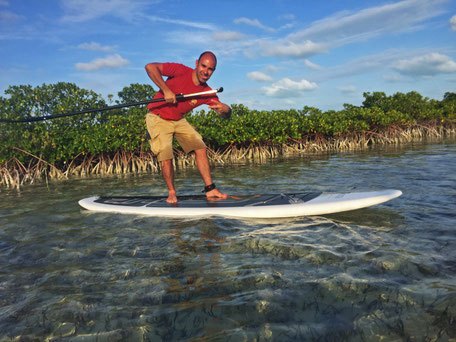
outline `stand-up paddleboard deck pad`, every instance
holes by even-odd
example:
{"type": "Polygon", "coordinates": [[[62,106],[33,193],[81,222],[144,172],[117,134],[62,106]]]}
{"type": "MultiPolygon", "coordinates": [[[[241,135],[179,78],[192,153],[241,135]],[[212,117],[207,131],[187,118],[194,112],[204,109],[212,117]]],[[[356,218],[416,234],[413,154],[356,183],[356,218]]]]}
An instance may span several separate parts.
{"type": "Polygon", "coordinates": [[[231,196],[224,200],[208,200],[205,195],[195,196],[180,196],[178,204],[168,204],[165,197],[149,196],[129,196],[91,197],[80,200],[79,205],[91,211],[160,216],[188,217],[193,216],[227,216],[231,217],[272,218],[320,215],[359,209],[379,204],[393,199],[400,196],[402,192],[398,190],[382,190],[380,191],[342,193],[309,192],[305,193],[291,193],[260,195],[249,195],[231,196]]]}

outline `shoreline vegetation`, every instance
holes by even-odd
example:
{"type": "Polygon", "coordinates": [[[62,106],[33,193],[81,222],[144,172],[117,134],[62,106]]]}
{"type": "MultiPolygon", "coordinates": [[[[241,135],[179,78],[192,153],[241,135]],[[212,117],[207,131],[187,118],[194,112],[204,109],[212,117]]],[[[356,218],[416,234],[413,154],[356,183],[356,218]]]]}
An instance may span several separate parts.
{"type": "MultiPolygon", "coordinates": [[[[361,106],[345,105],[342,110],[323,112],[316,108],[307,106],[300,110],[256,111],[241,105],[232,105],[232,119],[226,122],[212,111],[201,110],[185,117],[201,133],[208,147],[208,156],[212,165],[249,162],[260,163],[274,158],[292,156],[307,153],[321,153],[365,150],[378,145],[393,145],[430,140],[439,141],[456,135],[456,93],[446,93],[442,101],[425,98],[416,92],[399,93],[389,96],[382,92],[364,93],[365,100],[361,106]]],[[[23,185],[52,180],[134,173],[155,173],[160,171],[160,166],[152,154],[147,140],[144,120],[146,109],[142,106],[115,110],[108,113],[94,113],[37,122],[14,124],[0,122],[0,189],[20,189],[23,185]]],[[[105,107],[107,103],[103,98],[92,91],[82,89],[73,84],[61,82],[53,85],[45,85],[33,88],[29,86],[11,86],[5,92],[8,98],[0,97],[0,119],[16,120],[48,115],[54,115],[91,108],[105,107]]],[[[147,100],[156,93],[150,85],[132,84],[118,93],[117,104],[147,100]]],[[[194,154],[186,155],[176,144],[174,163],[176,170],[195,166],[194,154]]],[[[108,103],[112,103],[112,96],[108,96],[108,103]]]]}

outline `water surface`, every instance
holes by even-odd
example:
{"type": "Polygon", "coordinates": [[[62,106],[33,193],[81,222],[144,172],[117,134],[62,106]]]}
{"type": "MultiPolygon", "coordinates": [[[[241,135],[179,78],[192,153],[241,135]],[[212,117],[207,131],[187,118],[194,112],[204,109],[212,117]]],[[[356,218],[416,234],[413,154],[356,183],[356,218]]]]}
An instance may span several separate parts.
{"type": "MultiPolygon", "coordinates": [[[[148,175],[65,181],[24,187],[20,193],[2,190],[0,198],[0,341],[24,339],[55,341],[349,341],[448,341],[456,338],[456,174],[456,142],[451,141],[440,144],[377,148],[367,152],[327,154],[272,161],[262,165],[241,165],[218,167],[212,172],[218,188],[231,194],[243,194],[303,191],[357,191],[392,188],[402,190],[404,194],[397,199],[381,205],[351,212],[315,217],[267,220],[254,219],[242,220],[219,217],[203,218],[164,218],[86,212],[77,206],[78,199],[94,195],[162,195],[165,191],[160,175],[148,175]]],[[[197,170],[179,170],[176,174],[176,184],[181,195],[199,193],[203,185],[197,170]]]]}

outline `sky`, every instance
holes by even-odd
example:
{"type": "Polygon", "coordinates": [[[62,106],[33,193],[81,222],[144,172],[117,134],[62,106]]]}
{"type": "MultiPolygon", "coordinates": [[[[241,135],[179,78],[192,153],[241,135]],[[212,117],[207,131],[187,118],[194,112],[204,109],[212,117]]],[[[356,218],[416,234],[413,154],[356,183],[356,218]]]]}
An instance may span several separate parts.
{"type": "Polygon", "coordinates": [[[218,98],[226,104],[242,104],[248,108],[260,110],[301,109],[306,105],[325,110],[340,110],[345,103],[361,106],[364,92],[382,91],[389,95],[399,92],[417,91],[425,97],[441,100],[446,92],[456,92],[456,0],[413,0],[391,1],[367,0],[312,1],[306,0],[215,0],[208,2],[177,0],[0,0],[0,96],[6,97],[4,91],[11,85],[38,85],[62,82],[71,82],[102,95],[106,99],[108,94],[115,95],[131,83],[150,84],[157,90],[143,68],[149,62],[178,62],[193,68],[200,53],[209,49],[217,55],[217,69],[208,83],[213,88],[225,88],[218,98]]]}

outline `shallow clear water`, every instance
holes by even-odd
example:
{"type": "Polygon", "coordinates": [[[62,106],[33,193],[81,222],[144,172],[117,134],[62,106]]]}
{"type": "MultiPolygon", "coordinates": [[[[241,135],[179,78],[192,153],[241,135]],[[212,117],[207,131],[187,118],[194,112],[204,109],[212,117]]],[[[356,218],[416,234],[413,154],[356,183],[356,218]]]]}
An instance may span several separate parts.
{"type": "MultiPolygon", "coordinates": [[[[341,153],[272,161],[263,165],[244,165],[217,167],[212,173],[219,188],[231,194],[245,194],[296,191],[343,191],[393,188],[403,190],[403,196],[385,204],[356,211],[319,217],[267,220],[241,220],[218,217],[206,218],[160,218],[87,212],[78,207],[77,200],[96,194],[153,195],[165,194],[160,175],[151,175],[67,181],[26,187],[20,193],[2,190],[0,194],[0,341],[22,338],[53,341],[320,341],[403,341],[447,341],[456,338],[456,143],[452,141],[437,145],[411,145],[401,148],[385,147],[362,153],[341,153]]],[[[196,170],[178,170],[176,183],[181,194],[199,193],[203,185],[196,170]]]]}

